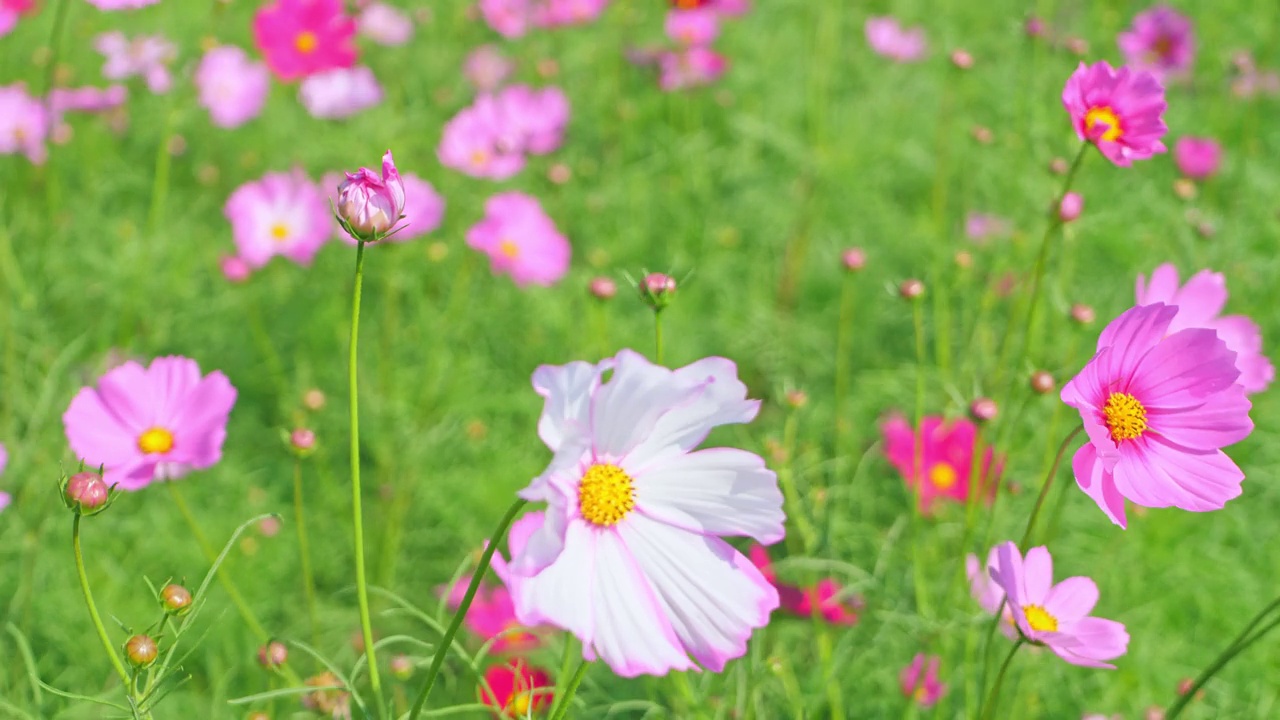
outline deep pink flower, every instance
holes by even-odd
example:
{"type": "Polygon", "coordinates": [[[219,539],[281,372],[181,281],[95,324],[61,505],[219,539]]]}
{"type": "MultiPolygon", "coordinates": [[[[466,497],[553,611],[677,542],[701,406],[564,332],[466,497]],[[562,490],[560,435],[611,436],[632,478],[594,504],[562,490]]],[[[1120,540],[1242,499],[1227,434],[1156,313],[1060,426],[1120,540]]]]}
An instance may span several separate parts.
{"type": "Polygon", "coordinates": [[[345,179],[339,186],[336,207],[337,216],[344,222],[350,234],[362,240],[377,240],[394,228],[404,213],[406,199],[405,188],[393,160],[392,153],[388,149],[382,159],[381,174],[362,167],[355,173],[347,173],[345,179]]]}
{"type": "Polygon", "coordinates": [[[274,255],[283,255],[304,266],[309,265],[320,248],[331,237],[333,217],[325,195],[300,169],[287,173],[269,173],[258,180],[244,184],[231,194],[224,208],[224,213],[232,224],[233,236],[241,257],[253,268],[263,267],[274,255]]]}
{"type": "Polygon", "coordinates": [[[344,14],[342,0],[277,0],[273,4],[262,7],[254,15],[253,28],[255,43],[273,73],[282,81],[290,81],[335,68],[348,68],[355,64],[358,54],[353,40],[356,33],[356,21],[344,14]]]}
{"type": "Polygon", "coordinates": [[[514,63],[505,57],[497,47],[491,44],[486,44],[478,47],[468,54],[463,69],[464,74],[476,89],[481,92],[493,92],[510,76],[514,69],[514,63]]]}
{"type": "Polygon", "coordinates": [[[1141,13],[1135,17],[1132,28],[1118,36],[1117,42],[1125,58],[1125,64],[1137,70],[1145,70],[1162,79],[1185,74],[1191,69],[1195,51],[1195,38],[1191,20],[1167,5],[1161,4],[1141,13]]]}
{"type": "MultiPolygon", "coordinates": [[[[537,627],[525,628],[516,617],[514,604],[508,585],[509,571],[507,562],[499,551],[492,556],[491,569],[500,582],[496,584],[482,583],[473,599],[463,623],[468,630],[486,642],[497,638],[492,647],[494,653],[524,653],[537,647],[543,642],[539,634],[542,629],[537,627]]],[[[456,610],[460,606],[473,575],[464,575],[459,577],[452,587],[439,588],[449,608],[456,610]]],[[[537,517],[526,516],[513,525],[512,532],[527,532],[522,524],[537,523],[537,517]]]]}
{"type": "Polygon", "coordinates": [[[0,37],[4,36],[13,30],[22,15],[31,13],[35,8],[35,0],[0,0],[0,37]]]}
{"type": "Polygon", "coordinates": [[[1178,271],[1173,264],[1167,263],[1155,268],[1148,283],[1146,276],[1138,275],[1135,292],[1137,306],[1161,303],[1178,306],[1178,311],[1167,332],[1173,333],[1186,328],[1205,328],[1216,331],[1218,336],[1236,356],[1235,364],[1241,375],[1237,381],[1250,394],[1264,390],[1274,378],[1275,372],[1272,363],[1262,352],[1262,341],[1260,327],[1248,317],[1241,315],[1220,316],[1228,298],[1225,276],[1207,269],[1197,273],[1180,286],[1178,271]]]}
{"type": "Polygon", "coordinates": [[[132,360],[103,374],[95,387],[81,388],[62,417],[67,437],[75,455],[89,466],[105,465],[104,480],[125,490],[138,490],[157,480],[174,480],[192,471],[210,467],[220,461],[228,417],[236,398],[236,390],[222,373],[215,371],[203,377],[195,360],[182,357],[160,357],[145,368],[132,360]]]}
{"type": "Polygon", "coordinates": [[[719,33],[719,15],[715,10],[709,7],[686,10],[675,9],[668,12],[665,21],[665,31],[670,39],[687,46],[708,45],[714,41],[719,33]]]}
{"type": "Polygon", "coordinates": [[[0,154],[11,154],[22,153],[34,164],[43,164],[47,157],[46,139],[49,125],[49,115],[43,103],[28,94],[24,84],[17,83],[0,87],[0,154]]]}
{"type": "Polygon", "coordinates": [[[981,564],[976,555],[967,554],[965,559],[966,569],[966,576],[970,583],[971,594],[982,609],[991,615],[1001,612],[1000,630],[1011,639],[1016,639],[1017,633],[1012,614],[1005,600],[1005,593],[1002,587],[991,579],[990,570],[998,565],[998,548],[991,548],[985,564],[981,564]]]}
{"type": "Polygon", "coordinates": [[[363,8],[357,18],[357,29],[359,33],[382,45],[389,46],[400,46],[409,42],[414,32],[413,20],[400,9],[382,2],[372,2],[363,8]]]}
{"type": "Polygon", "coordinates": [[[748,550],[748,559],[760,571],[762,575],[778,592],[780,609],[803,618],[812,618],[815,613],[815,605],[818,617],[831,624],[840,625],[852,625],[857,623],[862,606],[861,598],[849,597],[838,582],[826,577],[808,589],[779,582],[766,549],[757,543],[752,543],[748,550]]]}
{"type": "Polygon", "coordinates": [[[922,707],[931,707],[939,701],[945,692],[946,686],[940,682],[938,678],[940,659],[937,655],[927,657],[922,653],[918,653],[910,664],[900,672],[900,686],[903,696],[912,700],[922,707]],[[927,670],[925,666],[926,659],[928,663],[927,670]]]}
{"type": "Polygon", "coordinates": [[[1100,597],[1094,580],[1079,575],[1054,584],[1051,556],[1044,546],[1036,547],[1028,551],[1024,560],[1015,543],[1007,542],[997,546],[997,565],[991,572],[991,578],[1005,590],[1009,606],[1020,634],[1033,643],[1046,646],[1061,658],[1071,664],[1089,667],[1115,669],[1107,661],[1126,654],[1129,638],[1122,623],[1089,616],[1100,597]]]}
{"type": "Polygon", "coordinates": [[[512,177],[524,168],[525,158],[520,146],[511,147],[501,141],[499,131],[492,119],[488,117],[475,105],[462,110],[445,124],[437,154],[442,165],[474,177],[502,180],[512,177]]]}
{"type": "Polygon", "coordinates": [[[158,3],[160,0],[87,0],[88,2],[101,10],[108,11],[135,9],[140,8],[158,3]]]}
{"type": "Polygon", "coordinates": [[[176,46],[160,35],[140,36],[130,40],[122,33],[113,31],[98,35],[93,45],[106,59],[103,69],[104,78],[120,80],[135,76],[142,76],[151,92],[159,94],[167,92],[172,87],[172,79],[167,66],[176,58],[177,52],[176,46]]]}
{"type": "Polygon", "coordinates": [[[1060,391],[1063,402],[1079,410],[1089,441],[1076,452],[1072,464],[1077,483],[1118,526],[1126,527],[1124,499],[1146,507],[1176,507],[1197,512],[1219,509],[1241,492],[1242,472],[1220,448],[1242,440],[1254,427],[1248,415],[1251,405],[1237,379],[1236,356],[1212,329],[1191,328],[1169,331],[1180,308],[1160,303],[1131,308],[1107,326],[1100,336],[1095,357],[1060,391]]]}
{"type": "Polygon", "coordinates": [[[377,105],[383,100],[383,91],[371,69],[365,66],[357,66],[349,68],[337,68],[323,71],[307,76],[299,86],[299,100],[313,117],[325,119],[342,119],[377,105]]]}
{"type": "Polygon", "coordinates": [[[527,32],[530,26],[533,10],[530,0],[479,0],[479,9],[484,20],[494,31],[509,39],[519,38],[527,32]]]}
{"type": "Polygon", "coordinates": [[[571,247],[567,239],[561,234],[535,198],[519,192],[508,192],[493,196],[485,203],[485,218],[468,230],[466,237],[467,246],[488,254],[493,272],[510,274],[517,286],[537,285],[550,286],[559,281],[567,271],[570,263],[571,247]]]}
{"type": "Polygon", "coordinates": [[[707,47],[698,46],[676,51],[662,52],[657,59],[660,70],[659,87],[668,92],[704,86],[714,83],[728,70],[729,62],[725,57],[707,47]]]}
{"type": "Polygon", "coordinates": [[[1179,170],[1185,177],[1195,180],[1204,180],[1216,174],[1220,168],[1222,157],[1222,146],[1214,139],[1185,136],[1178,139],[1174,147],[1174,159],[1179,170]]]}
{"type": "Polygon", "coordinates": [[[512,659],[506,663],[490,667],[484,674],[486,683],[492,694],[480,685],[479,692],[483,703],[493,708],[498,717],[513,720],[535,716],[542,710],[550,706],[554,699],[555,682],[542,670],[528,667],[523,659],[512,659]]]}
{"type": "Polygon", "coordinates": [[[885,453],[890,462],[902,475],[907,485],[917,497],[920,511],[927,515],[933,512],[934,503],[940,499],[964,502],[968,500],[971,492],[978,492],[983,502],[990,502],[996,492],[1002,459],[992,469],[994,454],[990,447],[985,449],[980,469],[978,488],[971,488],[970,477],[977,434],[975,425],[968,419],[961,418],[949,421],[939,416],[923,417],[921,433],[916,434],[902,416],[893,416],[882,425],[885,453]],[[916,443],[922,436],[923,442],[917,459],[916,443]]]}
{"type": "Polygon", "coordinates": [[[1127,167],[1135,160],[1142,160],[1167,150],[1161,140],[1167,131],[1162,115],[1166,108],[1164,89],[1160,82],[1150,73],[1122,67],[1116,70],[1103,60],[1089,67],[1081,63],[1065,84],[1062,100],[1079,138],[1094,143],[1105,157],[1117,165],[1127,167]]]}
{"type": "Polygon", "coordinates": [[[214,124],[224,128],[235,128],[258,116],[264,107],[270,88],[270,76],[265,64],[250,60],[242,48],[231,46],[218,46],[205,53],[195,73],[195,82],[198,88],[200,104],[207,109],[214,124]]]}
{"type": "Polygon", "coordinates": [[[864,30],[868,42],[875,53],[898,62],[914,62],[922,59],[926,53],[927,45],[923,27],[903,28],[896,18],[885,16],[880,17],[869,17],[866,21],[864,30]]]}

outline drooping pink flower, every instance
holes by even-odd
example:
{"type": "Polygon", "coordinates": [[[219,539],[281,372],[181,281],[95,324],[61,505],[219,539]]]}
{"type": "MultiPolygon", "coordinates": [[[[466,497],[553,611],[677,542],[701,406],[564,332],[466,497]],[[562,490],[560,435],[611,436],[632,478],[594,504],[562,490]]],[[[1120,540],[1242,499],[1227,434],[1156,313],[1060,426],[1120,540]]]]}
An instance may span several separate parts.
{"type": "Polygon", "coordinates": [[[485,44],[474,49],[466,58],[463,69],[464,74],[476,89],[481,92],[491,92],[496,90],[510,75],[514,70],[514,62],[505,57],[495,45],[485,44]]]}
{"type": "Polygon", "coordinates": [[[479,0],[478,4],[481,14],[486,23],[496,32],[509,39],[519,38],[526,34],[531,24],[533,10],[530,0],[479,0]]]}
{"type": "Polygon", "coordinates": [[[663,91],[670,92],[709,85],[717,81],[728,69],[729,63],[726,58],[710,48],[701,46],[695,46],[683,50],[662,52],[657,57],[660,73],[659,86],[663,91]]]}
{"type": "Polygon", "coordinates": [[[8,86],[0,86],[0,154],[24,154],[33,164],[43,164],[47,158],[46,138],[49,126],[49,116],[44,104],[28,94],[24,84],[16,83],[8,86]]]}
{"type": "Polygon", "coordinates": [[[1135,160],[1142,160],[1167,150],[1161,139],[1168,130],[1162,116],[1166,108],[1164,89],[1159,80],[1149,73],[1124,67],[1115,70],[1104,60],[1089,66],[1081,63],[1065,84],[1062,100],[1079,138],[1094,143],[1103,155],[1118,166],[1127,167],[1135,160]]]}
{"type": "Polygon", "coordinates": [[[490,667],[484,674],[489,691],[482,685],[478,690],[483,703],[494,709],[495,716],[511,720],[535,716],[553,703],[555,683],[543,670],[528,667],[523,659],[512,659],[506,663],[490,667]]]}
{"type": "Polygon", "coordinates": [[[1052,557],[1044,546],[1029,549],[1024,559],[1015,542],[1007,542],[997,546],[997,563],[990,576],[1004,590],[1019,633],[1032,643],[1045,646],[1069,664],[1088,667],[1114,669],[1113,665],[1106,662],[1126,654],[1129,637],[1122,623],[1090,616],[1099,598],[1098,588],[1092,579],[1081,576],[1071,577],[1057,584],[1053,583],[1052,557]]]}
{"type": "Polygon", "coordinates": [[[714,41],[719,33],[719,15],[711,6],[688,10],[672,10],[667,13],[665,24],[665,31],[667,36],[678,43],[688,46],[708,45],[714,41]]]}
{"type": "Polygon", "coordinates": [[[355,173],[347,173],[337,192],[336,214],[350,234],[362,240],[377,240],[394,228],[404,213],[406,198],[405,188],[393,160],[392,152],[388,149],[382,159],[381,173],[362,167],[355,173]]]}
{"type": "Polygon", "coordinates": [[[1185,136],[1178,139],[1174,147],[1174,157],[1177,166],[1182,175],[1193,180],[1205,180],[1216,174],[1220,168],[1222,157],[1222,146],[1214,139],[1185,136]]]}
{"type": "Polygon", "coordinates": [[[113,80],[121,80],[136,76],[143,77],[150,91],[157,94],[165,93],[172,87],[172,79],[167,66],[176,58],[177,50],[175,45],[160,35],[140,36],[130,40],[121,32],[113,31],[98,35],[94,42],[95,49],[107,59],[102,70],[104,77],[113,80]]]}
{"type": "Polygon", "coordinates": [[[927,50],[927,44],[923,27],[903,28],[897,19],[889,16],[868,17],[864,28],[866,39],[875,53],[892,60],[905,63],[922,60],[927,50]]]}
{"type": "Polygon", "coordinates": [[[1220,316],[1228,298],[1225,276],[1207,269],[1199,271],[1180,286],[1177,268],[1170,262],[1155,268],[1149,280],[1141,274],[1136,280],[1135,297],[1137,306],[1161,303],[1177,306],[1178,310],[1167,332],[1173,333],[1186,328],[1205,328],[1216,331],[1218,336],[1236,356],[1235,365],[1240,374],[1237,382],[1250,394],[1264,390],[1274,378],[1275,370],[1271,362],[1262,352],[1262,341],[1260,327],[1245,315],[1220,316]]]}
{"type": "Polygon", "coordinates": [[[409,42],[414,32],[413,20],[403,11],[391,5],[381,2],[372,2],[365,6],[356,19],[358,33],[379,44],[387,46],[400,46],[409,42]]]}
{"type": "Polygon", "coordinates": [[[901,671],[899,679],[902,695],[912,700],[922,707],[929,708],[936,704],[945,692],[946,686],[940,682],[938,677],[940,661],[940,657],[935,655],[926,657],[922,652],[914,656],[912,662],[901,671]],[[926,659],[928,664],[926,669],[926,659]]]}
{"type": "Polygon", "coordinates": [[[990,570],[996,566],[998,557],[997,548],[991,548],[985,565],[980,563],[977,555],[967,554],[965,560],[967,578],[970,584],[971,595],[983,610],[991,615],[1001,612],[1000,630],[1011,639],[1016,639],[1016,629],[1012,614],[1005,602],[1005,593],[1002,587],[991,579],[990,570]]]}
{"type": "Polygon", "coordinates": [[[135,9],[144,7],[158,3],[160,0],[86,0],[91,4],[103,11],[109,11],[135,9]]]}
{"type": "Polygon", "coordinates": [[[355,64],[358,54],[354,42],[357,22],[344,13],[342,0],[277,0],[272,4],[262,7],[255,14],[253,24],[255,44],[264,57],[270,70],[282,81],[290,81],[328,70],[349,67],[355,64]]]}
{"type": "Polygon", "coordinates": [[[196,70],[194,79],[198,89],[200,104],[208,110],[213,124],[223,128],[236,128],[258,116],[264,107],[270,88],[270,76],[265,64],[251,60],[242,48],[231,46],[218,46],[206,52],[196,70]]]}
{"type": "Polygon", "coordinates": [[[300,169],[287,173],[269,173],[258,180],[246,183],[233,192],[225,205],[224,213],[232,224],[233,236],[241,257],[253,268],[263,267],[274,255],[283,255],[304,266],[309,265],[320,248],[331,236],[333,225],[332,215],[324,193],[300,169]]]}
{"type": "Polygon", "coordinates": [[[553,221],[543,210],[536,198],[519,192],[507,192],[490,197],[485,204],[485,218],[467,231],[466,240],[468,246],[489,255],[492,272],[509,274],[518,287],[530,285],[551,286],[560,280],[568,270],[572,248],[568,241],[557,229],[553,221]]]}
{"type": "Polygon", "coordinates": [[[440,161],[443,165],[471,176],[496,180],[504,180],[517,174],[525,166],[525,157],[520,147],[512,147],[500,142],[500,136],[491,119],[486,117],[475,105],[463,109],[445,124],[437,154],[440,161]]]}
{"type": "Polygon", "coordinates": [[[1241,493],[1242,472],[1220,448],[1242,440],[1254,427],[1248,415],[1251,406],[1235,366],[1236,355],[1212,330],[1191,327],[1169,332],[1180,308],[1160,303],[1131,308],[1109,324],[1100,336],[1095,356],[1061,391],[1061,400],[1079,411],[1089,440],[1074,454],[1073,469],[1077,483],[1115,524],[1126,527],[1124,499],[1146,507],[1176,507],[1193,511],[1216,510],[1241,493]]]}
{"type": "Polygon", "coordinates": [[[13,30],[21,16],[32,12],[35,8],[35,0],[0,0],[0,37],[5,36],[13,30]]]}
{"type": "Polygon", "coordinates": [[[1195,52],[1195,37],[1191,20],[1167,5],[1160,4],[1136,16],[1130,29],[1118,35],[1117,42],[1125,58],[1125,64],[1137,70],[1149,71],[1158,78],[1164,79],[1185,74],[1191,69],[1195,52]]]}
{"type": "Polygon", "coordinates": [[[313,117],[324,119],[343,119],[377,105],[383,100],[383,91],[372,70],[366,66],[357,66],[349,68],[336,68],[309,75],[300,83],[298,96],[301,103],[313,117]]]}
{"type": "Polygon", "coordinates": [[[62,417],[67,437],[75,455],[89,466],[105,465],[104,481],[125,490],[139,490],[154,481],[177,479],[191,471],[211,467],[221,459],[228,417],[236,398],[236,390],[222,373],[216,371],[203,376],[195,360],[177,356],[156,358],[146,368],[131,360],[99,377],[96,387],[81,388],[62,417]]]}
{"type": "Polygon", "coordinates": [[[720,536],[746,536],[769,545],[784,537],[782,498],[775,476],[755,454],[731,448],[696,449],[715,426],[751,422],[760,404],[748,398],[731,360],[709,357],[674,371],[655,365],[630,349],[596,364],[581,362],[537,368],[533,386],[547,400],[538,424],[539,436],[555,454],[547,470],[519,494],[527,500],[547,503],[547,509],[508,536],[512,554],[510,582],[518,618],[527,625],[546,623],[569,630],[582,641],[584,658],[604,660],[616,674],[629,677],[702,667],[719,673],[727,661],[742,655],[753,629],[765,626],[780,598],[765,576],[720,536]]]}
{"type": "Polygon", "coordinates": [[[848,596],[838,582],[830,578],[824,578],[811,587],[803,588],[779,582],[766,549],[757,543],[752,543],[748,550],[748,559],[778,592],[780,609],[803,618],[812,618],[815,614],[827,623],[838,625],[853,625],[859,621],[862,605],[861,598],[848,596]]]}
{"type": "MultiPolygon", "coordinates": [[[[465,627],[483,641],[495,640],[492,649],[494,653],[523,653],[538,647],[542,642],[539,627],[528,628],[522,625],[516,616],[514,603],[508,586],[509,570],[505,559],[499,551],[492,556],[491,568],[500,582],[496,584],[482,583],[472,601],[463,622],[465,627]]],[[[460,606],[473,576],[463,574],[452,587],[440,589],[449,608],[456,610],[460,606]]],[[[516,522],[528,524],[531,515],[516,522]]]]}
{"type": "Polygon", "coordinates": [[[927,515],[932,513],[936,502],[942,498],[964,503],[975,491],[984,502],[990,502],[996,492],[1002,461],[997,462],[991,448],[985,448],[980,466],[977,487],[971,487],[974,449],[977,436],[976,427],[969,419],[961,418],[949,421],[939,416],[923,417],[920,433],[913,432],[906,420],[900,416],[893,416],[882,425],[885,453],[890,462],[902,475],[907,485],[917,497],[920,511],[927,515]],[[922,442],[917,459],[917,442],[922,442]]]}

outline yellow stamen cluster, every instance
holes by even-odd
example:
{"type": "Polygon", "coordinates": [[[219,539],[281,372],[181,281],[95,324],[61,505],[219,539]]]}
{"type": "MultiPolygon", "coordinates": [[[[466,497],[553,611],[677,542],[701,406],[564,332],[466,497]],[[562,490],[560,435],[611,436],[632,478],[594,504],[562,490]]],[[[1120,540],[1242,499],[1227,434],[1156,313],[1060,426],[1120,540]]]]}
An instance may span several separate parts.
{"type": "Polygon", "coordinates": [[[1107,106],[1099,106],[1088,110],[1085,117],[1086,131],[1091,134],[1096,124],[1102,123],[1107,128],[1098,139],[1104,141],[1113,142],[1119,139],[1123,134],[1120,118],[1113,109],[1107,106]]]}
{"type": "Polygon", "coordinates": [[[1029,604],[1022,607],[1023,612],[1031,629],[1038,632],[1056,632],[1058,629],[1058,620],[1039,605],[1029,604]]]}
{"type": "Polygon", "coordinates": [[[1103,409],[1106,424],[1110,432],[1112,440],[1116,442],[1133,439],[1141,436],[1147,429],[1146,409],[1133,395],[1126,393],[1111,393],[1103,409]]]}
{"type": "Polygon", "coordinates": [[[146,454],[161,454],[169,452],[174,447],[174,439],[171,432],[163,428],[153,427],[144,432],[139,438],[137,442],[139,449],[146,454]]]}
{"type": "Polygon", "coordinates": [[[953,486],[956,482],[958,478],[958,474],[955,468],[947,462],[934,464],[929,471],[929,480],[933,486],[941,490],[946,490],[953,486]]]}
{"type": "Polygon", "coordinates": [[[303,31],[296,36],[295,41],[295,48],[300,52],[304,54],[309,54],[315,51],[318,46],[318,39],[316,35],[309,31],[303,31]]]}
{"type": "Polygon", "coordinates": [[[607,527],[614,525],[626,516],[635,507],[633,480],[620,467],[609,464],[597,464],[590,467],[582,477],[579,487],[579,509],[583,518],[596,526],[607,527]]]}

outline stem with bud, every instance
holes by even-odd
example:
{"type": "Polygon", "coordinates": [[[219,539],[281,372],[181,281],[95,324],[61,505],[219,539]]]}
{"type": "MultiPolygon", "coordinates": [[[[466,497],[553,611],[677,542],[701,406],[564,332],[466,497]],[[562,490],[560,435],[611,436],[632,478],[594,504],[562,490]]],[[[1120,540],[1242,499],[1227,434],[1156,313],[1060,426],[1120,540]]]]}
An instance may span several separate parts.
{"type": "Polygon", "coordinates": [[[97,609],[91,592],[83,559],[80,536],[80,525],[82,517],[80,513],[75,512],[73,522],[72,535],[73,551],[80,585],[90,616],[100,640],[116,672],[126,689],[130,688],[132,681],[130,675],[124,666],[111,641],[97,609]]]}

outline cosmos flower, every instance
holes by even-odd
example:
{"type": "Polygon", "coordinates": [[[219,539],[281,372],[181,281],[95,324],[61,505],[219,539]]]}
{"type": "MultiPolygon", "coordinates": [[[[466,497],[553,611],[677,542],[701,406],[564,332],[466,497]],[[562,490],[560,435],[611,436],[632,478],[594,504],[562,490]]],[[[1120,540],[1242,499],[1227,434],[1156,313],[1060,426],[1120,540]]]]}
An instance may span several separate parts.
{"type": "Polygon", "coordinates": [[[35,0],[0,0],[0,37],[5,36],[13,30],[21,16],[32,12],[36,9],[35,0]]]}
{"type": "Polygon", "coordinates": [[[554,699],[555,682],[542,670],[528,667],[524,660],[514,659],[502,664],[491,667],[483,674],[491,693],[482,685],[479,689],[482,702],[493,708],[498,717],[514,720],[533,716],[551,705],[554,699]]]}
{"type": "Polygon", "coordinates": [[[997,548],[991,548],[985,565],[981,563],[975,554],[967,554],[965,559],[966,569],[966,576],[970,584],[971,595],[983,610],[992,616],[999,612],[1002,616],[1002,621],[999,626],[1001,631],[1011,639],[1016,639],[1016,630],[1012,615],[1005,601],[1004,589],[990,578],[990,569],[996,567],[998,558],[997,548]]]}
{"type": "Polygon", "coordinates": [[[177,479],[191,471],[209,468],[220,461],[229,413],[236,400],[236,390],[220,371],[202,376],[196,361],[181,356],[155,358],[147,368],[130,360],[99,377],[96,387],[81,388],[62,417],[67,437],[76,456],[92,467],[104,465],[104,481],[125,490],[139,490],[154,481],[177,479]]]}
{"type": "Polygon", "coordinates": [[[351,67],[356,62],[357,52],[354,42],[357,22],[344,14],[342,0],[277,0],[272,4],[261,7],[254,15],[253,28],[255,44],[264,57],[270,70],[282,81],[290,81],[328,70],[351,67]]]}
{"type": "Polygon", "coordinates": [[[495,45],[485,44],[476,48],[468,54],[464,62],[463,71],[466,77],[479,92],[492,92],[498,89],[514,70],[514,62],[505,57],[495,45]]]}
{"type": "Polygon", "coordinates": [[[160,0],[88,0],[86,1],[103,11],[109,11],[135,9],[144,7],[158,3],[160,0]]]}
{"type": "Polygon", "coordinates": [[[832,625],[853,625],[858,622],[862,606],[861,598],[849,596],[838,582],[830,578],[824,578],[811,587],[803,588],[786,584],[779,581],[773,568],[767,549],[754,542],[748,549],[748,558],[764,577],[778,592],[780,609],[791,614],[804,618],[817,617],[832,625]]]}
{"type": "Polygon", "coordinates": [[[107,79],[120,80],[135,76],[143,77],[150,91],[157,94],[165,93],[172,87],[172,79],[167,66],[176,58],[177,50],[175,45],[160,35],[140,36],[130,40],[123,33],[112,31],[97,36],[93,45],[106,59],[102,73],[107,79]]]}
{"type": "Polygon", "coordinates": [[[414,32],[413,20],[400,9],[382,2],[371,2],[362,9],[356,20],[358,33],[379,44],[387,46],[400,46],[409,42],[414,32]]]}
{"type": "Polygon", "coordinates": [[[922,707],[929,708],[936,704],[945,692],[946,686],[940,682],[938,677],[940,661],[940,657],[935,655],[926,657],[922,652],[914,656],[912,663],[901,671],[899,679],[902,694],[922,707]],[[928,664],[926,669],[926,659],[928,664]]]}
{"type": "Polygon", "coordinates": [[[381,173],[362,167],[355,173],[347,173],[337,190],[336,214],[349,234],[366,241],[376,241],[395,227],[404,212],[406,197],[404,185],[393,160],[392,152],[388,149],[382,159],[381,173]]]}
{"type": "Polygon", "coordinates": [[[707,7],[687,10],[673,10],[667,13],[665,24],[665,31],[668,37],[678,43],[688,46],[708,45],[714,41],[719,33],[719,15],[714,9],[707,7]]]}
{"type": "Polygon", "coordinates": [[[342,119],[377,105],[383,100],[383,91],[372,70],[366,66],[357,66],[349,68],[336,68],[309,75],[300,83],[298,95],[301,103],[313,117],[324,119],[342,119]]]}
{"type": "Polygon", "coordinates": [[[255,269],[262,267],[275,255],[283,255],[302,265],[309,265],[320,248],[332,235],[333,217],[325,195],[300,169],[287,173],[269,173],[258,180],[246,183],[232,193],[224,208],[224,213],[231,223],[239,256],[255,269]]]}
{"type": "Polygon", "coordinates": [[[1061,400],[1079,411],[1089,440],[1074,454],[1073,469],[1077,483],[1115,524],[1126,527],[1124,499],[1146,507],[1176,507],[1193,511],[1216,510],[1241,493],[1242,472],[1220,448],[1242,440],[1254,427],[1248,415],[1251,405],[1239,380],[1235,355],[1212,329],[1188,328],[1170,332],[1180,308],[1160,303],[1131,308],[1109,324],[1099,338],[1096,354],[1061,391],[1061,400]]]}
{"type": "Polygon", "coordinates": [[[1125,64],[1133,69],[1148,71],[1161,80],[1186,74],[1191,68],[1195,52],[1195,37],[1191,20],[1167,5],[1161,4],[1141,13],[1135,17],[1132,27],[1118,36],[1117,42],[1125,58],[1125,64]]]}
{"type": "Polygon", "coordinates": [[[490,118],[485,117],[479,108],[472,106],[462,110],[445,124],[437,151],[438,157],[442,165],[471,176],[496,180],[508,179],[522,170],[525,164],[525,156],[520,147],[510,147],[499,142],[499,135],[490,118]]]}
{"type": "Polygon", "coordinates": [[[902,416],[893,416],[882,425],[885,453],[890,462],[902,475],[907,485],[917,498],[920,511],[927,515],[933,512],[935,503],[942,498],[965,503],[973,491],[984,501],[990,502],[996,492],[1002,461],[997,461],[991,448],[985,449],[981,464],[978,488],[971,487],[971,473],[977,433],[975,425],[965,417],[949,421],[939,416],[928,416],[922,419],[921,432],[915,433],[902,416]],[[915,457],[919,438],[923,441],[919,458],[915,457]],[[923,475],[924,483],[919,482],[918,475],[923,475]],[[917,461],[922,472],[917,473],[917,461]]]}
{"type": "Polygon", "coordinates": [[[1216,174],[1220,169],[1222,158],[1222,146],[1214,139],[1185,136],[1178,139],[1174,147],[1174,157],[1176,165],[1183,176],[1193,180],[1205,180],[1216,174]]]}
{"type": "Polygon", "coordinates": [[[24,84],[16,83],[8,86],[0,86],[0,154],[23,154],[34,164],[43,164],[47,158],[46,139],[50,123],[48,113],[43,103],[28,94],[24,84]]]}
{"type": "Polygon", "coordinates": [[[544,0],[539,4],[534,6],[533,18],[534,24],[541,27],[573,26],[592,22],[599,18],[608,4],[609,0],[544,0]]]}
{"type": "Polygon", "coordinates": [[[213,124],[223,128],[236,128],[258,116],[264,107],[270,88],[270,76],[265,64],[250,60],[242,48],[231,46],[218,46],[206,52],[196,70],[194,79],[198,89],[200,104],[208,110],[213,124]]]}
{"type": "Polygon", "coordinates": [[[656,57],[660,72],[659,86],[663,91],[670,92],[705,86],[714,83],[727,72],[730,63],[724,56],[707,47],[695,46],[683,50],[662,52],[656,57]]]}
{"type": "Polygon", "coordinates": [[[515,138],[512,144],[531,154],[542,155],[549,154],[561,146],[570,115],[569,101],[564,92],[555,86],[537,90],[525,85],[512,85],[499,92],[495,97],[500,106],[499,113],[515,138]]]}
{"type": "Polygon", "coordinates": [[[492,196],[485,204],[485,217],[467,232],[466,241],[468,246],[489,255],[492,272],[509,274],[518,287],[530,285],[551,286],[560,280],[568,270],[572,248],[568,241],[557,229],[551,218],[546,215],[536,198],[522,193],[513,191],[492,196]]]}
{"type": "Polygon", "coordinates": [[[531,24],[532,8],[530,0],[479,0],[478,5],[482,18],[493,30],[509,40],[521,37],[526,34],[531,24]]]}
{"type": "Polygon", "coordinates": [[[512,556],[509,578],[518,616],[525,625],[544,623],[567,629],[582,641],[585,659],[603,659],[616,674],[627,677],[703,667],[718,673],[729,659],[742,656],[752,629],[764,626],[779,602],[778,593],[754,565],[720,537],[747,536],[767,545],[783,539],[782,497],[775,476],[755,454],[731,448],[696,449],[715,426],[751,422],[760,404],[748,398],[731,360],[709,357],[674,371],[655,365],[630,349],[596,364],[581,362],[537,368],[532,383],[546,401],[538,426],[539,435],[554,454],[548,469],[519,494],[548,507],[508,537],[512,556]]]}
{"type": "Polygon", "coordinates": [[[1123,67],[1116,70],[1103,60],[1090,66],[1081,63],[1065,84],[1062,100],[1079,138],[1094,143],[1103,155],[1118,166],[1128,167],[1135,160],[1142,160],[1167,150],[1161,140],[1167,131],[1162,115],[1166,108],[1164,88],[1152,74],[1123,67]]]}
{"type": "Polygon", "coordinates": [[[904,63],[914,62],[923,59],[927,49],[924,29],[919,27],[907,28],[902,27],[896,18],[885,16],[867,18],[864,29],[867,41],[875,53],[892,60],[904,63]]]}

